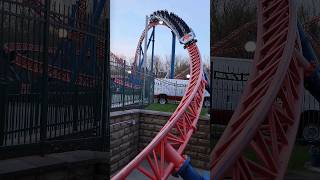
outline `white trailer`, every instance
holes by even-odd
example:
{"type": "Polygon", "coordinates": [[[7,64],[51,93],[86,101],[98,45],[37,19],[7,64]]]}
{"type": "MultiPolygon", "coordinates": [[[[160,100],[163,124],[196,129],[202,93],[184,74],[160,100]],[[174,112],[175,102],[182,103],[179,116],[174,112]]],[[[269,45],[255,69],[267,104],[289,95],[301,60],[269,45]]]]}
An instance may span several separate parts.
{"type": "MultiPolygon", "coordinates": [[[[154,96],[158,101],[161,104],[165,104],[169,102],[170,101],[180,101],[182,98],[184,94],[188,84],[189,80],[173,79],[160,78],[156,78],[154,81],[154,96]]],[[[210,105],[210,101],[209,97],[210,97],[209,93],[205,90],[205,96],[204,105],[207,107],[211,106],[210,105]]]]}
{"type": "MultiPolygon", "coordinates": [[[[212,100],[213,98],[213,114],[215,123],[223,124],[227,124],[242,95],[242,92],[248,79],[251,67],[253,60],[249,59],[228,58],[222,57],[213,57],[214,70],[213,89],[212,100]]],[[[305,89],[303,96],[303,103],[301,106],[301,118],[300,124],[299,135],[302,135],[302,133],[310,133],[308,134],[304,134],[304,136],[317,136],[316,133],[320,138],[320,129],[316,130],[312,127],[320,127],[320,109],[319,104],[315,98],[305,89]],[[302,131],[306,127],[310,127],[314,129],[314,132],[308,131],[302,131]]]]}

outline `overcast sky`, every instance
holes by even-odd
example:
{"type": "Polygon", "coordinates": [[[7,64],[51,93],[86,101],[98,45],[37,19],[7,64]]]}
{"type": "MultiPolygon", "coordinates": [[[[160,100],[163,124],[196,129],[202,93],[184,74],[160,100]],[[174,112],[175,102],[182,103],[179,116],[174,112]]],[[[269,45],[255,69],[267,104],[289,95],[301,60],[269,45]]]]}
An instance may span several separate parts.
{"type": "MultiPolygon", "coordinates": [[[[140,36],[145,26],[145,16],[151,14],[155,11],[165,9],[178,15],[195,31],[202,57],[210,57],[210,0],[203,0],[199,1],[191,0],[110,0],[111,5],[110,8],[110,21],[111,51],[116,54],[125,56],[131,59],[134,57],[135,50],[140,36]]],[[[171,33],[169,29],[164,27],[156,27],[155,50],[155,55],[159,55],[160,57],[170,56],[171,52],[171,33]]],[[[176,46],[176,56],[188,56],[185,49],[177,41],[176,46]]]]}

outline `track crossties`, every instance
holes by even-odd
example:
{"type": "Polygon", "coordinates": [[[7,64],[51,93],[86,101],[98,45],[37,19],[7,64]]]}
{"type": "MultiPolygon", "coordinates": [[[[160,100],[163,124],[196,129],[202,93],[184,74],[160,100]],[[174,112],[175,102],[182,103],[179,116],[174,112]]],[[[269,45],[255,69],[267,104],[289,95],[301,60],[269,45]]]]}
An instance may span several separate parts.
{"type": "Polygon", "coordinates": [[[283,179],[294,143],[299,123],[300,107],[303,89],[303,68],[299,65],[300,60],[297,54],[301,53],[301,47],[300,40],[297,29],[297,19],[296,6],[294,1],[280,0],[264,0],[262,1],[257,1],[257,12],[258,16],[257,21],[258,32],[257,43],[253,67],[246,87],[240,102],[225,131],[215,147],[211,155],[212,160],[211,165],[211,178],[216,180],[228,177],[241,180],[270,179],[283,179]]]}
{"type": "MultiPolygon", "coordinates": [[[[114,176],[112,178],[113,180],[124,179],[134,171],[136,171],[151,179],[167,179],[170,175],[178,170],[186,159],[187,158],[182,154],[191,136],[196,129],[197,123],[202,107],[206,82],[203,78],[203,72],[200,52],[196,44],[195,35],[189,26],[179,17],[173,13],[161,10],[151,14],[149,24],[147,30],[158,25],[163,25],[167,27],[179,38],[180,42],[188,52],[190,57],[190,68],[191,70],[189,83],[187,87],[184,95],[180,103],[175,111],[153,140],[127,165],[114,176]]],[[[143,40],[145,36],[146,31],[145,29],[140,37],[136,51],[135,64],[137,64],[138,58],[143,40]]]]}

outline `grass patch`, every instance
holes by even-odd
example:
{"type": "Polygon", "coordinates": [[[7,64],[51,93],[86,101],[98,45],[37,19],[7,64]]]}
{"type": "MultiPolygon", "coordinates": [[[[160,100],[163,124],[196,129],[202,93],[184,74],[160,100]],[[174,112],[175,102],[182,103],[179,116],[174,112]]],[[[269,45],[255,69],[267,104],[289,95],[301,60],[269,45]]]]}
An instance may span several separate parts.
{"type": "MultiPolygon", "coordinates": [[[[163,105],[158,103],[154,103],[149,105],[144,109],[157,111],[164,112],[174,112],[178,105],[179,104],[165,104],[163,105]]],[[[205,116],[208,112],[208,108],[202,108],[202,110],[200,114],[201,117],[205,116]]]]}
{"type": "Polygon", "coordinates": [[[157,103],[152,104],[149,105],[144,109],[151,110],[165,112],[174,112],[178,105],[176,104],[164,104],[164,105],[157,103]]]}
{"type": "Polygon", "coordinates": [[[310,159],[309,150],[309,146],[306,146],[300,145],[297,143],[294,147],[294,148],[292,152],[288,166],[288,170],[304,170],[304,164],[310,159]]]}
{"type": "MultiPolygon", "coordinates": [[[[290,158],[287,169],[289,173],[290,172],[298,172],[300,173],[311,172],[304,167],[306,162],[310,161],[310,155],[309,150],[310,146],[308,145],[302,145],[298,143],[296,143],[292,152],[290,158]]],[[[247,150],[246,152],[245,150],[245,155],[248,159],[255,160],[257,159],[255,153],[249,150],[247,150]]],[[[222,126],[213,126],[212,129],[216,134],[221,134],[223,131],[224,130],[222,126]]],[[[217,142],[219,137],[217,137],[213,135],[210,140],[212,148],[214,148],[214,147],[217,142]]]]}

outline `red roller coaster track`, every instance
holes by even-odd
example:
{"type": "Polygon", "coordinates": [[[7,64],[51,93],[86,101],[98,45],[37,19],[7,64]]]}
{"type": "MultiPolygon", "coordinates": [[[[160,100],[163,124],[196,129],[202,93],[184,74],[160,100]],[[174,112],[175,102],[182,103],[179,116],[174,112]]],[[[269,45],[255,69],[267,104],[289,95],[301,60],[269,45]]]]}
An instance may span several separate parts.
{"type": "Polygon", "coordinates": [[[253,69],[241,100],[225,131],[212,152],[211,173],[211,178],[216,180],[231,177],[234,179],[283,179],[294,142],[299,123],[300,105],[303,89],[303,77],[305,62],[300,50],[300,41],[297,29],[297,19],[296,6],[294,1],[280,0],[264,0],[262,1],[257,1],[258,22],[258,26],[257,48],[255,54],[253,69]]]}
{"type": "MultiPolygon", "coordinates": [[[[19,67],[27,70],[34,73],[42,74],[42,63],[29,58],[19,52],[25,51],[40,52],[42,47],[35,45],[23,43],[8,43],[4,45],[4,51],[7,53],[16,52],[15,59],[11,62],[19,67]]],[[[66,82],[71,82],[71,74],[72,74],[71,70],[61,68],[57,66],[49,65],[48,68],[48,73],[49,77],[66,82]]],[[[82,86],[89,87],[93,87],[95,83],[95,78],[92,76],[83,74],[79,74],[77,81],[76,79],[76,84],[82,86]]],[[[117,63],[122,65],[126,61],[118,57],[114,54],[110,52],[110,58],[112,59],[117,63]]],[[[104,53],[100,53],[103,51],[103,47],[98,44],[98,56],[100,59],[104,57],[104,53]]],[[[56,52],[57,48],[49,47],[49,54],[52,54],[56,52]]],[[[116,78],[114,82],[118,84],[122,82],[122,79],[116,78]]],[[[133,87],[133,85],[128,85],[131,83],[128,83],[124,86],[129,87],[133,87]]],[[[79,55],[79,52],[76,53],[79,55]]]]}
{"type": "MultiPolygon", "coordinates": [[[[31,72],[41,74],[42,72],[42,63],[34,60],[23,55],[19,53],[16,53],[15,58],[12,62],[14,64],[19,67],[27,70],[31,72]]],[[[66,69],[62,69],[59,67],[51,65],[49,65],[48,68],[48,74],[50,78],[52,78],[60,80],[66,82],[70,82],[71,80],[71,76],[72,72],[71,71],[66,69]]],[[[9,43],[4,45],[4,49],[6,53],[14,52],[27,51],[41,51],[41,47],[36,45],[21,43],[9,43]]],[[[93,77],[83,74],[79,74],[79,75],[76,81],[76,84],[87,87],[93,87],[95,84],[95,80],[93,77]]],[[[49,48],[49,53],[54,53],[56,50],[56,48],[49,48]]]]}
{"type": "MultiPolygon", "coordinates": [[[[203,71],[202,69],[200,53],[195,41],[184,45],[190,56],[190,61],[191,77],[187,88],[185,94],[177,108],[166,124],[163,127],[153,140],[127,165],[114,176],[113,175],[112,180],[125,179],[134,169],[151,179],[166,179],[173,172],[179,169],[185,158],[182,154],[191,136],[195,131],[200,112],[202,107],[204,90],[206,82],[203,77],[203,71]],[[147,162],[150,169],[141,166],[143,161],[147,162]]],[[[148,27],[151,27],[159,24],[156,22],[151,22],[148,27]]],[[[170,20],[164,19],[166,23],[170,23],[170,20]]],[[[143,37],[138,41],[140,42],[143,37]]]]}
{"type": "Polygon", "coordinates": [[[145,37],[145,33],[151,29],[151,28],[162,24],[160,24],[157,22],[152,22],[148,24],[147,31],[146,30],[146,29],[143,31],[139,39],[138,44],[136,49],[135,54],[133,65],[136,66],[137,66],[137,62],[139,62],[139,59],[138,61],[140,54],[141,50],[140,48],[145,37]]]}

